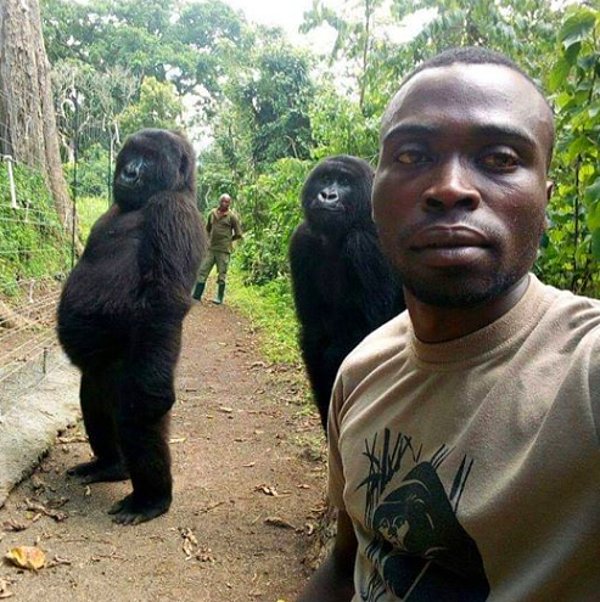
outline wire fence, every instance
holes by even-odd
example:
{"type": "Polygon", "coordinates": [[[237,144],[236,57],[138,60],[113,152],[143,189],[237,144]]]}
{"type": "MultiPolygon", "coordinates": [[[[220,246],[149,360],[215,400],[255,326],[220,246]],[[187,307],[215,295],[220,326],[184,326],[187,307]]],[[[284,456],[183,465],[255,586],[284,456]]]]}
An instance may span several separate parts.
{"type": "MultiPolygon", "coordinates": [[[[36,384],[56,362],[59,356],[55,328],[56,307],[62,285],[76,258],[76,241],[86,234],[85,228],[110,202],[114,141],[110,130],[100,121],[81,115],[77,103],[73,102],[70,112],[69,137],[61,136],[61,155],[66,164],[65,174],[74,205],[74,216],[72,231],[66,231],[59,219],[44,178],[44,166],[32,159],[33,154],[19,151],[11,143],[8,135],[10,123],[0,121],[0,421],[16,392],[36,384]],[[86,195],[94,196],[92,206],[86,195]]],[[[19,148],[26,149],[34,143],[20,141],[19,148]]]]}

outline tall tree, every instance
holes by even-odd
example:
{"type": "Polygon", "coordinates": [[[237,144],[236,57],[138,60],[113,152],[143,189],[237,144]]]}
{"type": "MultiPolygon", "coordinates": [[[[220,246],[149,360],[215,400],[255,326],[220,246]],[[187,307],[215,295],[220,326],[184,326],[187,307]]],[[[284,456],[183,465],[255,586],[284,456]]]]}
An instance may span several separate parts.
{"type": "Polygon", "coordinates": [[[62,223],[67,228],[71,227],[72,206],[67,191],[67,186],[62,172],[50,78],[50,69],[43,41],[38,0],[3,0],[0,4],[0,153],[10,155],[16,160],[38,168],[44,174],[54,198],[57,211],[62,223]]]}

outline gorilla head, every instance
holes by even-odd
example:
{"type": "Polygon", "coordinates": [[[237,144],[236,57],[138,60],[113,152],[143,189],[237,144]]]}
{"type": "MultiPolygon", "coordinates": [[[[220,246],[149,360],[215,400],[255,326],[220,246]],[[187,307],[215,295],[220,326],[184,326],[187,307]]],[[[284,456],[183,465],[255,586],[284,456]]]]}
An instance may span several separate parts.
{"type": "Polygon", "coordinates": [[[313,230],[327,235],[342,234],[354,225],[371,223],[371,205],[370,200],[373,177],[373,170],[367,162],[361,159],[345,155],[338,155],[324,160],[316,166],[307,179],[302,192],[302,204],[306,220],[313,230]]]}
{"type": "Polygon", "coordinates": [[[195,174],[194,151],[188,140],[179,132],[155,129],[144,129],[128,137],[118,156],[114,178],[114,200],[124,210],[138,209],[144,205],[153,194],[162,191],[185,192],[193,193],[195,189],[195,174]]]}

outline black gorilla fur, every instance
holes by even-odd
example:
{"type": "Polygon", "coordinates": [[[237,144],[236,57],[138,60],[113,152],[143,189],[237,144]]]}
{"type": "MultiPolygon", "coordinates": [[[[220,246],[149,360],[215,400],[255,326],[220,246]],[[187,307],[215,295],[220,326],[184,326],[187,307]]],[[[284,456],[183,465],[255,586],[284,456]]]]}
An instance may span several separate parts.
{"type": "Polygon", "coordinates": [[[132,478],[133,492],[110,509],[116,523],[133,524],[149,520],[167,511],[173,498],[168,441],[169,411],[175,401],[174,372],[180,349],[182,322],[191,305],[191,292],[204,248],[206,236],[196,207],[195,180],[195,153],[182,133],[146,128],[128,138],[117,158],[114,180],[114,204],[94,225],[81,258],[65,283],[58,309],[58,333],[61,344],[71,360],[82,371],[80,397],[85,426],[95,458],[68,471],[88,483],[132,478]]]}
{"type": "Polygon", "coordinates": [[[301,326],[300,346],[316,404],[325,431],[331,392],[337,371],[343,359],[366,335],[405,308],[401,285],[392,275],[387,261],[381,252],[375,227],[371,215],[371,192],[374,172],[367,162],[352,156],[341,155],[322,160],[309,175],[302,192],[302,203],[305,219],[294,231],[289,250],[293,288],[297,315],[301,326]]]}

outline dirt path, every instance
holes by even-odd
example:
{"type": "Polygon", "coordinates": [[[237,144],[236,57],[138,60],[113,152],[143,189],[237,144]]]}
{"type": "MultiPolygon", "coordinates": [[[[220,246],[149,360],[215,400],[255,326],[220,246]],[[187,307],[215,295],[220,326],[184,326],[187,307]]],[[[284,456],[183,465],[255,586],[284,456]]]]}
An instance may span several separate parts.
{"type": "Polygon", "coordinates": [[[39,601],[174,601],[219,602],[293,600],[310,572],[303,562],[322,505],[325,475],[318,419],[303,412],[297,400],[302,394],[294,374],[265,365],[245,322],[229,308],[204,305],[195,306],[186,320],[182,355],[178,372],[178,400],[173,411],[171,439],[175,485],[174,502],[169,513],[153,521],[134,527],[114,526],[105,510],[130,490],[130,483],[95,484],[87,488],[64,476],[65,469],[90,455],[88,444],[82,440],[80,427],[65,432],[35,473],[12,493],[0,515],[0,556],[15,546],[37,544],[45,553],[50,565],[35,573],[0,563],[0,597],[12,593],[11,599],[39,601]]]}

